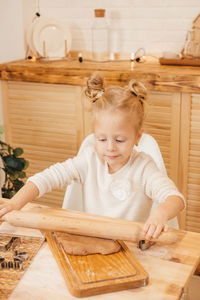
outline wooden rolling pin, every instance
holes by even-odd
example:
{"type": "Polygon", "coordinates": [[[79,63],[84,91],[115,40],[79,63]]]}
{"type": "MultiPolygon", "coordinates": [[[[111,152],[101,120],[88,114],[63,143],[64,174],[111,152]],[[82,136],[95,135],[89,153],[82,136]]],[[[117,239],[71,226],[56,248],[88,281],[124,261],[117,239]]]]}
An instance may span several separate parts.
{"type": "MultiPolygon", "coordinates": [[[[67,232],[74,234],[104,238],[116,240],[138,241],[144,239],[143,233],[142,232],[144,224],[142,223],[121,219],[89,214],[88,213],[71,210],[63,209],[44,208],[39,206],[28,211],[18,210],[5,214],[1,220],[6,221],[15,226],[33,228],[42,230],[67,232]]],[[[158,239],[154,240],[168,244],[177,242],[177,237],[176,230],[170,228],[168,232],[162,232],[158,239]]]]}

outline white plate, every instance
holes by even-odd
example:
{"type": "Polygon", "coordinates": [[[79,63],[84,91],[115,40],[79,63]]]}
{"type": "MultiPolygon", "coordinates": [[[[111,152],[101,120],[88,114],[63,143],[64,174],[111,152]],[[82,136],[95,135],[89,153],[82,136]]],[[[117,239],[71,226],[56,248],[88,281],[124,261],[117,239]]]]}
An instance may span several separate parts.
{"type": "Polygon", "coordinates": [[[36,50],[41,56],[45,56],[45,52],[46,49],[46,56],[51,57],[49,58],[64,57],[65,55],[65,43],[67,46],[67,53],[70,51],[71,47],[71,35],[67,25],[51,18],[41,17],[39,17],[37,22],[34,24],[32,38],[33,45],[36,50]],[[44,51],[44,41],[45,43],[45,49],[44,51]]]}

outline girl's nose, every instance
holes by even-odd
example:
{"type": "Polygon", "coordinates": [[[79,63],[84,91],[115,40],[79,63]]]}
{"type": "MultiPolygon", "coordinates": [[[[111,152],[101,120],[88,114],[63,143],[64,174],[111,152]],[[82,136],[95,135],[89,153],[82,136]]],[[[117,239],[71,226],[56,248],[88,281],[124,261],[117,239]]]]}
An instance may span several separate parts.
{"type": "Polygon", "coordinates": [[[115,144],[113,140],[108,140],[107,143],[107,150],[111,151],[115,150],[115,144]]]}

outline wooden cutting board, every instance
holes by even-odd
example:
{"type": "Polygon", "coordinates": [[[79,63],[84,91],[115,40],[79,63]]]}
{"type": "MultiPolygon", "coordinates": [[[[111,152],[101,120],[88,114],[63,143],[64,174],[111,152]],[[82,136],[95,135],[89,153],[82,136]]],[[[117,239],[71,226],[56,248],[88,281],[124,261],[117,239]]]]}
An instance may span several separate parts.
{"type": "Polygon", "coordinates": [[[118,291],[128,289],[144,286],[148,284],[148,274],[138,262],[132,253],[122,241],[118,241],[123,248],[117,253],[106,255],[97,254],[82,256],[68,255],[59,243],[55,237],[59,235],[59,231],[55,233],[51,232],[43,232],[46,238],[52,252],[59,266],[65,280],[68,288],[72,295],[78,297],[83,297],[118,291]]]}
{"type": "Polygon", "coordinates": [[[200,59],[198,58],[194,59],[196,58],[191,58],[190,60],[190,58],[174,59],[169,59],[161,57],[159,60],[160,64],[163,65],[172,65],[189,66],[198,66],[196,67],[200,66],[200,59]]]}

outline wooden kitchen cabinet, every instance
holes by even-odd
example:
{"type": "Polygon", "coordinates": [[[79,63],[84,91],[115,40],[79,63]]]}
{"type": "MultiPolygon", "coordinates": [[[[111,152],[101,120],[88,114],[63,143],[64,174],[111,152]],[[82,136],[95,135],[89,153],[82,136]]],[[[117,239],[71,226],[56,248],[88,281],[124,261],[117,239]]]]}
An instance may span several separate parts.
{"type": "MultiPolygon", "coordinates": [[[[91,113],[89,109],[84,107],[81,99],[82,89],[91,73],[98,70],[104,74],[107,85],[113,84],[124,85],[133,77],[148,83],[150,89],[148,114],[144,124],[145,131],[153,136],[159,144],[169,176],[177,185],[186,198],[187,207],[180,217],[180,224],[182,229],[200,232],[200,124],[200,68],[159,66],[159,64],[138,64],[132,69],[129,62],[113,63],[84,63],[62,61],[56,62],[27,62],[23,60],[0,65],[0,78],[2,82],[3,105],[6,130],[6,141],[15,146],[22,146],[25,152],[24,156],[30,161],[30,166],[27,171],[28,176],[45,168],[55,162],[64,160],[75,155],[83,138],[92,132],[91,113]]],[[[56,191],[42,197],[41,202],[54,206],[61,206],[65,189],[61,191],[56,191]]]]}
{"type": "Polygon", "coordinates": [[[155,138],[159,145],[164,160],[168,175],[177,185],[178,177],[178,166],[179,144],[179,130],[180,126],[179,122],[176,121],[180,119],[180,93],[160,92],[151,92],[149,96],[149,103],[148,107],[147,116],[144,123],[144,132],[151,134],[155,138]]]}
{"type": "Polygon", "coordinates": [[[180,184],[180,188],[183,192],[186,198],[187,202],[187,208],[184,213],[182,222],[183,226],[186,230],[200,232],[200,94],[194,94],[183,94],[182,96],[183,110],[181,116],[182,117],[181,124],[182,124],[181,129],[181,143],[180,154],[181,158],[179,161],[181,177],[180,184]]]}
{"type": "MultiPolygon", "coordinates": [[[[81,99],[81,87],[77,86],[48,84],[17,82],[3,82],[7,91],[6,101],[3,102],[7,112],[6,133],[6,138],[7,142],[14,146],[21,146],[25,151],[24,155],[30,162],[30,166],[27,171],[28,177],[40,171],[54,163],[75,156],[79,148],[82,139],[93,131],[92,126],[91,110],[83,105],[81,99]]],[[[180,119],[180,94],[176,93],[158,92],[151,92],[149,96],[149,103],[147,109],[147,116],[144,126],[145,131],[153,136],[157,141],[160,147],[169,176],[177,183],[178,159],[179,144],[177,138],[179,135],[179,125],[177,121],[180,119]]],[[[49,205],[57,206],[61,206],[64,196],[64,189],[53,192],[43,196],[40,201],[49,205]]]]}
{"type": "Polygon", "coordinates": [[[186,230],[200,232],[200,94],[184,93],[161,93],[155,92],[150,94],[150,103],[152,103],[144,127],[146,132],[147,132],[154,136],[158,143],[162,153],[169,177],[174,181],[186,198],[187,206],[186,210],[180,215],[179,220],[181,228],[186,230]]]}
{"type": "MultiPolygon", "coordinates": [[[[14,147],[18,146],[24,148],[24,156],[29,161],[30,165],[26,172],[28,177],[59,161],[63,161],[70,157],[74,156],[78,151],[82,138],[82,115],[80,103],[81,88],[77,86],[33,83],[14,82],[3,82],[3,94],[4,92],[3,102],[5,121],[5,127],[6,141],[14,147]]],[[[61,206],[64,198],[65,187],[63,190],[57,190],[43,196],[40,201],[49,205],[56,206],[61,206]]]]}

